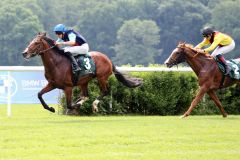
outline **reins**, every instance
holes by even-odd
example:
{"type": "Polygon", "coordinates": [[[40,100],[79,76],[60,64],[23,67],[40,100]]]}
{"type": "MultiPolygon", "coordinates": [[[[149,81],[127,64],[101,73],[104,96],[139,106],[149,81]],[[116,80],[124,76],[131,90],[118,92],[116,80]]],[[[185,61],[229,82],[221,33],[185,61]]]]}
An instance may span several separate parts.
{"type": "Polygon", "coordinates": [[[197,55],[201,53],[199,52],[196,53],[196,54],[191,57],[194,58],[197,56],[199,56],[197,55]]]}
{"type": "MultiPolygon", "coordinates": [[[[54,48],[56,45],[52,45],[52,46],[46,49],[39,52],[38,55],[39,55],[54,48]]],[[[48,40],[43,39],[46,41],[48,40]]],[[[49,42],[48,44],[50,45],[49,42]]],[[[43,43],[43,42],[42,41],[42,43],[43,43]]]]}
{"type": "Polygon", "coordinates": [[[55,46],[56,45],[52,46],[51,47],[46,49],[39,52],[38,55],[40,55],[40,54],[45,52],[55,47],[55,46]]]}

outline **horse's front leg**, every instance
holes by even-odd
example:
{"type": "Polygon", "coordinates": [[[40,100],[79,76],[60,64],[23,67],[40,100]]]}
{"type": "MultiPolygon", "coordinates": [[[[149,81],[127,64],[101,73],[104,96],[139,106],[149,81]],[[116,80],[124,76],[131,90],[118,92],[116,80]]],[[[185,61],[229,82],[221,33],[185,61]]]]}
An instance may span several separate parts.
{"type": "Polygon", "coordinates": [[[193,101],[192,102],[189,108],[184,114],[184,115],[181,116],[181,118],[184,118],[190,115],[190,114],[194,108],[199,102],[207,91],[206,87],[202,86],[204,87],[200,87],[200,89],[197,94],[193,101]]]}
{"type": "Polygon", "coordinates": [[[212,90],[208,92],[208,94],[215,103],[221,112],[223,116],[223,117],[227,117],[227,114],[224,109],[220,101],[214,91],[212,91],[212,90]]]}
{"type": "Polygon", "coordinates": [[[67,109],[73,109],[72,104],[72,87],[65,87],[64,90],[65,95],[66,99],[67,109]]]}
{"type": "Polygon", "coordinates": [[[66,114],[71,115],[77,115],[78,113],[77,108],[74,106],[72,106],[72,87],[66,87],[65,86],[64,91],[65,94],[67,107],[66,114]]]}
{"type": "Polygon", "coordinates": [[[55,112],[55,109],[53,107],[49,107],[45,102],[42,97],[42,95],[56,88],[57,87],[53,87],[49,82],[38,94],[38,98],[40,101],[43,107],[48,110],[52,112],[55,112]]]}

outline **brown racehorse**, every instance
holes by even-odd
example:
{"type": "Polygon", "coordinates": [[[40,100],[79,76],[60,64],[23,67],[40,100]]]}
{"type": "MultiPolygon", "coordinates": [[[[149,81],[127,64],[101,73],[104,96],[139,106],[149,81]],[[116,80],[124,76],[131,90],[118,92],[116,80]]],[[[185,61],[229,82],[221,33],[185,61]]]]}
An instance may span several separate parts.
{"type": "Polygon", "coordinates": [[[48,82],[48,84],[38,93],[38,97],[40,101],[44,108],[52,112],[56,112],[53,107],[49,107],[45,102],[42,97],[42,95],[56,88],[63,89],[66,97],[67,108],[70,110],[76,109],[78,107],[83,104],[83,102],[87,100],[88,96],[88,84],[90,80],[96,77],[98,81],[101,92],[101,94],[93,103],[93,111],[97,111],[97,105],[102,98],[109,93],[108,84],[107,82],[110,75],[114,73],[115,77],[127,87],[136,87],[142,84],[142,80],[137,78],[130,78],[125,76],[117,70],[110,60],[107,56],[99,52],[91,52],[89,53],[95,63],[96,67],[96,74],[94,75],[90,74],[79,78],[76,84],[74,85],[73,80],[72,67],[70,61],[63,55],[63,51],[58,48],[55,44],[55,41],[46,36],[46,33],[39,33],[30,43],[23,53],[23,58],[28,59],[37,55],[41,57],[44,66],[45,72],[45,76],[48,82]],[[80,97],[76,103],[72,105],[72,91],[74,86],[80,86],[81,93],[80,97]]]}
{"type": "Polygon", "coordinates": [[[179,43],[179,44],[176,49],[174,49],[169,57],[165,62],[165,63],[169,68],[173,66],[183,62],[187,62],[193,70],[197,76],[198,77],[198,81],[200,88],[196,96],[193,100],[189,108],[184,114],[182,118],[189,116],[192,111],[196,105],[197,105],[204,95],[206,92],[210,97],[215,103],[220,110],[223,116],[223,117],[227,117],[227,114],[224,109],[215,92],[217,89],[222,88],[228,87],[230,86],[238,81],[227,76],[223,80],[223,74],[218,67],[217,63],[215,61],[209,54],[205,54],[204,52],[197,50],[191,47],[191,46],[184,43],[179,43]]]}

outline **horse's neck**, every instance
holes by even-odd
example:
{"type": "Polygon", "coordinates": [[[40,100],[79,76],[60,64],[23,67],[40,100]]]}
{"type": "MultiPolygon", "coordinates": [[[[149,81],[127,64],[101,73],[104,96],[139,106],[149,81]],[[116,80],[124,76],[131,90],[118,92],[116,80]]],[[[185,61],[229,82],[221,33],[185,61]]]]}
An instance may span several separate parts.
{"type": "Polygon", "coordinates": [[[206,72],[206,68],[207,69],[209,68],[206,66],[211,66],[211,62],[212,63],[210,59],[209,59],[203,55],[200,54],[194,57],[191,55],[187,55],[187,62],[196,74],[197,75],[198,75],[202,72],[206,72]]]}
{"type": "Polygon", "coordinates": [[[45,70],[45,72],[54,73],[61,63],[61,60],[62,62],[64,60],[63,56],[57,54],[57,52],[56,54],[54,50],[51,50],[47,51],[48,52],[42,54],[41,56],[42,60],[45,70]]]}

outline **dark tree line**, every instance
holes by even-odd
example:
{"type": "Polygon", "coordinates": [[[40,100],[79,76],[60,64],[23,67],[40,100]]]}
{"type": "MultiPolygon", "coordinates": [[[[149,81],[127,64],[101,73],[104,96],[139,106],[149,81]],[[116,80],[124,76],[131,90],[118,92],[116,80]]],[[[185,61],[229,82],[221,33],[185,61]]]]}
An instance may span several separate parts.
{"type": "Polygon", "coordinates": [[[54,0],[21,0],[17,1],[11,0],[2,0],[0,3],[0,66],[17,65],[41,65],[40,58],[35,58],[28,62],[24,61],[21,56],[21,52],[36,35],[39,32],[46,31],[50,37],[56,38],[52,31],[54,26],[60,22],[79,31],[88,41],[90,45],[90,49],[100,51],[107,55],[118,65],[130,64],[132,65],[141,64],[146,66],[150,64],[159,64],[163,63],[170,53],[176,46],[179,41],[183,40],[194,45],[201,41],[200,31],[204,26],[209,25],[214,26],[216,30],[225,32],[232,36],[235,40],[237,45],[236,50],[226,56],[229,58],[239,57],[240,53],[238,45],[240,42],[240,5],[239,7],[240,0],[230,0],[226,1],[214,0],[190,0],[186,1],[172,0],[103,0],[99,1],[95,0],[70,0],[66,1],[54,0]]]}

